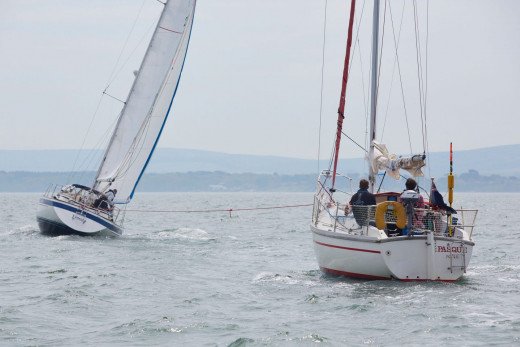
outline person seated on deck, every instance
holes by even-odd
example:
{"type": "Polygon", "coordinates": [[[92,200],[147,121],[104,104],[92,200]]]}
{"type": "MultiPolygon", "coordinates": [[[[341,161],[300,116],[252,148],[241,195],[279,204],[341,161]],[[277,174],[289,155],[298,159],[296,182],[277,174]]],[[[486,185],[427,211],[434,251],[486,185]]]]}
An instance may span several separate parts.
{"type": "MultiPolygon", "coordinates": [[[[412,191],[418,194],[419,194],[419,200],[415,203],[414,208],[419,209],[425,209],[426,205],[422,196],[419,192],[418,186],[416,181],[412,178],[408,178],[405,183],[405,185],[406,189],[402,192],[411,191],[412,191]]],[[[424,228],[424,225],[422,221],[424,214],[424,212],[420,211],[415,211],[414,216],[413,226],[419,228],[424,228]]],[[[400,202],[403,202],[400,200],[399,198],[400,202]]]]}
{"type": "Polygon", "coordinates": [[[359,183],[359,189],[352,197],[347,207],[351,209],[353,213],[355,219],[357,223],[361,226],[372,225],[374,222],[370,222],[369,210],[368,206],[376,205],[376,201],[374,195],[368,191],[369,186],[369,182],[365,179],[361,179],[359,183]]]}
{"type": "Polygon", "coordinates": [[[96,208],[104,209],[109,211],[112,210],[113,206],[113,201],[117,193],[117,189],[107,191],[105,194],[103,194],[98,198],[94,201],[93,207],[96,208]]]}

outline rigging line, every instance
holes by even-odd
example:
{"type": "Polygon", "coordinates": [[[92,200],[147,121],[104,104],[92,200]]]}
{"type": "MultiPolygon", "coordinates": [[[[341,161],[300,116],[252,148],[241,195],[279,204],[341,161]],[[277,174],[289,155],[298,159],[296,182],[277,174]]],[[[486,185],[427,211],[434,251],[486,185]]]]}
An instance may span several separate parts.
{"type": "Polygon", "coordinates": [[[324,78],[325,55],[326,41],[327,16],[327,10],[328,0],[325,0],[324,13],[323,35],[322,56],[321,79],[320,103],[319,121],[318,136],[318,145],[317,162],[318,176],[320,173],[320,163],[321,141],[322,124],[323,102],[324,78]]]}
{"type": "MultiPolygon", "coordinates": [[[[395,39],[395,33],[393,21],[393,15],[391,9],[391,2],[388,2],[390,18],[392,29],[392,33],[394,41],[394,46],[396,54],[395,54],[392,71],[391,81],[390,88],[388,96],[387,104],[385,112],[385,116],[383,124],[383,128],[381,134],[381,141],[383,141],[384,134],[385,132],[388,115],[389,107],[391,99],[391,95],[393,90],[394,79],[397,62],[397,54],[401,36],[403,20],[404,16],[404,8],[405,3],[403,2],[401,17],[397,39],[397,42],[395,39]]],[[[408,138],[410,146],[410,153],[412,153],[411,144],[411,140],[409,130],[408,132],[408,138]]]]}
{"type": "Polygon", "coordinates": [[[156,23],[152,23],[149,27],[144,33],[138,42],[125,61],[106,86],[105,91],[109,88],[114,81],[119,75],[135,53],[144,40],[149,34],[151,30],[155,27],[156,23]]]}
{"type": "Polygon", "coordinates": [[[126,102],[118,98],[107,93],[106,92],[106,88],[103,92],[104,95],[106,95],[111,98],[124,104],[126,104],[126,102]]]}
{"type": "MultiPolygon", "coordinates": [[[[363,99],[365,110],[365,116],[366,122],[368,119],[368,106],[367,108],[368,101],[366,95],[364,79],[363,65],[362,58],[362,50],[359,38],[360,27],[363,19],[366,1],[364,0],[362,6],[361,11],[356,30],[355,44],[353,49],[352,56],[354,56],[356,52],[356,48],[359,48],[360,65],[361,71],[361,76],[363,95],[363,99]]],[[[368,137],[368,130],[366,125],[365,133],[368,137]]],[[[354,64],[349,65],[349,73],[350,75],[350,70],[354,64]]]]}
{"type": "MultiPolygon", "coordinates": [[[[386,125],[388,110],[391,93],[393,84],[393,80],[395,67],[395,58],[394,60],[394,67],[392,71],[392,74],[390,88],[389,93],[386,110],[385,113],[385,118],[383,124],[383,129],[381,133],[380,140],[381,141],[382,141],[384,136],[384,132],[386,125]]],[[[385,0],[384,16],[383,29],[383,38],[384,36],[385,25],[386,19],[386,11],[387,1],[385,0]]],[[[381,57],[380,58],[379,65],[380,63],[378,74],[378,84],[379,86],[379,81],[381,69],[381,57]]],[[[382,37],[382,43],[381,43],[383,46],[383,39],[382,37]]],[[[381,48],[381,54],[382,56],[382,46],[381,48]]]]}
{"type": "MultiPolygon", "coordinates": [[[[365,3],[366,1],[364,0],[357,26],[356,31],[356,36],[354,40],[354,47],[352,48],[352,52],[351,56],[353,57],[355,55],[356,51],[357,44],[359,43],[359,36],[360,26],[363,18],[365,3]]],[[[349,66],[349,75],[351,69],[353,64],[352,64],[350,65],[349,66]]],[[[361,48],[359,45],[359,49],[361,50],[361,48]]],[[[348,84],[347,87],[348,89],[348,84]]]]}
{"type": "Polygon", "coordinates": [[[417,11],[416,0],[413,0],[414,19],[415,35],[416,55],[417,69],[417,73],[419,88],[419,96],[421,123],[421,127],[423,142],[423,149],[424,151],[426,146],[425,143],[424,125],[423,112],[423,102],[422,81],[421,74],[422,69],[420,55],[419,33],[418,24],[417,11]]]}
{"type": "Polygon", "coordinates": [[[78,169],[82,169],[83,168],[88,169],[91,165],[95,157],[94,153],[96,149],[100,149],[101,148],[103,143],[108,139],[108,136],[115,125],[116,122],[118,117],[116,117],[102,135],[94,146],[92,151],[83,161],[79,166],[78,169]]]}
{"type": "MultiPolygon", "coordinates": [[[[424,108],[425,128],[426,146],[426,151],[429,159],[430,156],[429,147],[428,135],[427,116],[427,106],[428,84],[428,57],[429,35],[429,1],[426,4],[426,54],[425,58],[426,62],[425,73],[426,77],[425,78],[425,85],[424,108]]],[[[431,178],[431,168],[428,164],[428,173],[431,178]]]]}
{"type": "MultiPolygon", "coordinates": [[[[399,76],[401,95],[402,99],[405,118],[406,123],[409,142],[410,152],[413,153],[411,139],[409,122],[408,117],[406,104],[406,100],[404,90],[402,75],[400,67],[400,62],[398,53],[397,48],[399,44],[400,40],[396,42],[395,34],[395,30],[391,8],[391,3],[389,3],[389,10],[391,15],[390,17],[392,26],[392,30],[394,42],[394,46],[396,47],[396,54],[395,58],[396,58],[398,72],[399,76]]],[[[400,27],[402,28],[402,26],[404,15],[405,4],[403,1],[403,6],[402,11],[400,27]]],[[[401,33],[401,28],[400,31],[401,33]]]]}
{"type": "MultiPolygon", "coordinates": [[[[359,20],[356,31],[356,41],[360,42],[359,41],[359,34],[361,22],[363,17],[364,9],[366,1],[364,0],[363,3],[359,20]]],[[[332,149],[330,158],[329,166],[328,170],[330,171],[332,169],[333,159],[335,155],[335,140],[333,143],[333,149],[332,149]]],[[[356,44],[354,44],[353,52],[352,52],[351,56],[353,56],[356,48],[356,44]]],[[[352,66],[353,65],[349,65],[348,70],[349,74],[352,66]]]]}
{"type": "Polygon", "coordinates": [[[337,164],[339,157],[339,153],[341,137],[342,123],[343,125],[345,107],[346,101],[346,89],[348,81],[349,73],[349,69],[351,54],[352,38],[353,24],[355,17],[355,0],[351,0],[350,11],[348,26],[347,44],[343,71],[342,77],[342,81],[340,97],[338,111],[337,126],[336,137],[336,146],[334,160],[334,166],[332,178],[332,188],[334,188],[337,169],[337,164]]]}
{"type": "Polygon", "coordinates": [[[169,32],[170,32],[182,35],[185,32],[181,32],[166,28],[167,27],[159,26],[159,28],[160,28],[169,32]]]}
{"type": "Polygon", "coordinates": [[[77,162],[79,158],[79,156],[83,149],[87,138],[97,114],[100,108],[101,103],[103,98],[103,94],[99,97],[97,105],[94,113],[91,119],[85,135],[79,150],[77,151],[73,164],[71,171],[70,171],[68,176],[66,182],[69,183],[72,175],[76,167],[77,162]]]}
{"type": "MultiPolygon", "coordinates": [[[[83,149],[85,143],[91,128],[98,112],[104,95],[107,95],[119,101],[122,101],[106,93],[106,91],[109,87],[113,80],[118,74],[119,72],[114,75],[114,71],[115,71],[125,49],[128,43],[130,37],[135,28],[135,26],[139,18],[143,8],[146,1],[147,0],[143,0],[137,15],[133,23],[130,31],[121,50],[114,66],[108,78],[107,85],[99,99],[96,109],[92,117],[88,128],[79,151],[75,158],[72,171],[74,171],[80,153],[83,149]]],[[[67,181],[70,179],[68,177],[67,181]]],[[[125,63],[123,66],[127,64],[125,63]]]]}
{"type": "Polygon", "coordinates": [[[329,162],[328,170],[330,171],[332,170],[333,160],[335,152],[335,139],[332,144],[332,148],[330,157],[329,162]]]}
{"type": "Polygon", "coordinates": [[[356,145],[360,148],[365,152],[368,153],[368,150],[364,147],[362,146],[352,138],[343,131],[342,130],[342,134],[345,136],[350,140],[356,145]]]}
{"type": "Polygon", "coordinates": [[[365,77],[363,66],[363,60],[361,54],[361,49],[359,39],[358,40],[358,44],[360,49],[359,52],[360,65],[361,73],[361,78],[363,94],[364,109],[365,111],[364,116],[365,114],[365,136],[364,143],[365,141],[365,146],[367,146],[368,132],[368,102],[365,88],[366,88],[364,81],[364,75],[365,77]]]}
{"type": "Polygon", "coordinates": [[[378,193],[379,193],[383,183],[386,176],[386,173],[388,172],[385,171],[378,187],[377,192],[378,193]]]}
{"type": "MultiPolygon", "coordinates": [[[[362,81],[363,97],[364,106],[365,112],[364,117],[365,115],[365,124],[364,141],[365,147],[366,149],[369,145],[369,112],[368,103],[369,95],[368,97],[367,92],[368,88],[365,85],[363,66],[361,52],[361,48],[360,46],[359,56],[362,76],[361,81],[362,81]]],[[[367,161],[363,161],[363,166],[364,172],[368,172],[368,165],[367,161]]],[[[371,71],[370,69],[369,67],[369,71],[371,71]]]]}
{"type": "Polygon", "coordinates": [[[424,113],[425,107],[424,100],[425,94],[425,90],[423,62],[423,57],[421,43],[420,25],[419,22],[418,6],[416,2],[415,3],[414,10],[416,14],[417,22],[417,38],[418,36],[417,43],[419,48],[418,51],[418,57],[420,73],[420,95],[422,98],[422,106],[420,112],[422,118],[424,130],[423,131],[423,153],[426,152],[426,125],[424,113]]]}
{"type": "MultiPolygon", "coordinates": [[[[379,59],[377,75],[376,96],[376,110],[377,108],[377,102],[379,98],[380,77],[381,75],[382,58],[383,54],[384,39],[385,33],[386,14],[387,0],[385,0],[385,5],[383,13],[383,23],[382,27],[381,44],[379,52],[380,52],[379,59]]],[[[376,113],[377,115],[377,110],[376,113]]]]}
{"type": "Polygon", "coordinates": [[[106,83],[106,86],[105,91],[106,91],[112,82],[112,79],[123,54],[123,53],[127,46],[130,38],[135,29],[135,27],[140,16],[142,12],[144,5],[146,2],[146,0],[143,0],[143,1],[135,18],[131,27],[130,31],[127,36],[122,48],[121,49],[119,55],[106,83]]]}

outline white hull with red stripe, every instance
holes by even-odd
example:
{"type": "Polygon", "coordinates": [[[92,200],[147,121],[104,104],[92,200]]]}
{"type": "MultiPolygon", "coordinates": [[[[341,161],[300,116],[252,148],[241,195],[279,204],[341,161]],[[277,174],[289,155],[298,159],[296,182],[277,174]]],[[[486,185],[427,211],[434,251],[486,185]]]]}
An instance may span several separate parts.
{"type": "Polygon", "coordinates": [[[474,243],[466,239],[467,235],[463,230],[457,229],[453,237],[442,236],[429,233],[423,235],[387,237],[383,231],[371,226],[369,228],[368,235],[358,235],[340,231],[311,225],[314,247],[320,269],[325,272],[336,275],[367,279],[397,279],[407,281],[435,280],[440,281],[455,281],[462,277],[469,264],[474,243]]]}

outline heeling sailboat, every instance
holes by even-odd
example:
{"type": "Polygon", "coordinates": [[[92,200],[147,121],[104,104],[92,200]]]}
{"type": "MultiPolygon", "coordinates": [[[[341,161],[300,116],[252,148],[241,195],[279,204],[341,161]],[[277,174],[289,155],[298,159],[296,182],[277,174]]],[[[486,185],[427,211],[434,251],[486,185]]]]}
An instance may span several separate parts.
{"type": "Polygon", "coordinates": [[[126,204],[130,202],[157,144],[171,109],[177,91],[185,60],[191,34],[196,4],[196,0],[167,0],[164,7],[135,79],[120,115],[92,187],[76,184],[50,188],[40,200],[37,221],[41,231],[48,234],[69,234],[92,235],[98,234],[121,235],[123,231],[121,223],[123,219],[119,209],[113,204],[126,204]]]}
{"type": "MultiPolygon", "coordinates": [[[[451,170],[448,179],[450,207],[445,205],[432,180],[431,201],[424,206],[418,206],[419,193],[409,190],[402,193],[391,192],[375,194],[376,205],[348,205],[349,196],[338,196],[341,191],[336,181],[336,177],[341,177],[337,169],[344,114],[346,88],[348,79],[352,33],[356,0],[351,0],[347,47],[338,115],[335,149],[331,167],[319,175],[315,196],[311,228],[315,252],[320,269],[327,273],[365,279],[398,279],[406,281],[434,280],[449,281],[457,280],[465,273],[470,261],[474,244],[471,237],[477,210],[451,210],[453,194],[453,178],[451,170]]],[[[422,154],[398,158],[388,153],[386,146],[376,141],[376,124],[379,35],[379,0],[374,0],[372,37],[370,131],[370,147],[367,151],[369,187],[373,194],[378,171],[384,171],[386,175],[397,179],[401,177],[400,170],[404,170],[413,176],[423,176],[421,169],[425,164],[426,155],[422,154]]]]}

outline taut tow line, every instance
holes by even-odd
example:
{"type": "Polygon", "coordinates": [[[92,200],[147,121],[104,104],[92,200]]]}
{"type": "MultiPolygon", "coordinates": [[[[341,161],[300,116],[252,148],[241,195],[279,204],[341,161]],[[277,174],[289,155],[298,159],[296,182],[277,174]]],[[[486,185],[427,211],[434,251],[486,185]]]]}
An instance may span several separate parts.
{"type": "Polygon", "coordinates": [[[238,208],[216,209],[190,210],[149,210],[131,209],[127,209],[126,212],[156,213],[207,213],[224,212],[228,212],[231,218],[232,212],[246,211],[267,210],[282,209],[291,208],[308,207],[314,204],[299,204],[297,205],[292,205],[272,206],[264,207],[242,208],[238,208]]]}

